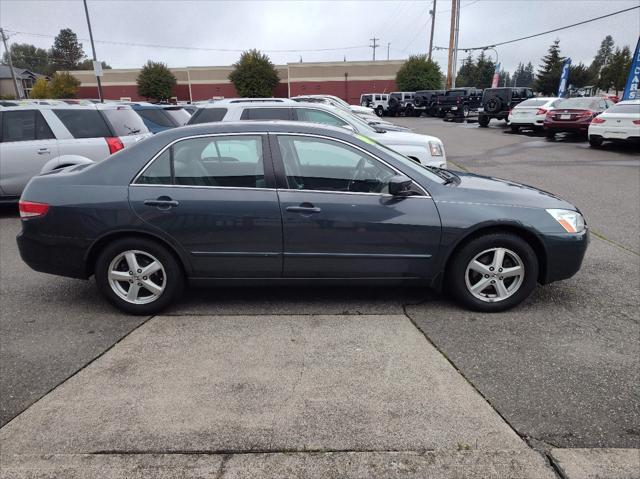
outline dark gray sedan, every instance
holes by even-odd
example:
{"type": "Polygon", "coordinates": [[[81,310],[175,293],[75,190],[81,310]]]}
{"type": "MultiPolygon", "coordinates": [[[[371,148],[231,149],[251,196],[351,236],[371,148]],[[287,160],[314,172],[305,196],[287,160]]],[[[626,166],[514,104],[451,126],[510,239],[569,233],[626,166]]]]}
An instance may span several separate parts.
{"type": "Polygon", "coordinates": [[[17,241],[23,261],[37,271],[78,278],[94,276],[99,289],[114,305],[131,314],[154,314],[176,300],[188,279],[189,284],[235,284],[344,283],[353,284],[417,283],[447,291],[467,307],[483,311],[501,311],[521,303],[537,285],[571,277],[580,268],[588,243],[588,233],[582,216],[575,206],[549,193],[507,181],[422,166],[368,138],[340,129],[296,122],[243,122],[199,125],[168,130],[116,154],[101,163],[72,167],[32,178],[19,201],[23,227],[17,241]]]}

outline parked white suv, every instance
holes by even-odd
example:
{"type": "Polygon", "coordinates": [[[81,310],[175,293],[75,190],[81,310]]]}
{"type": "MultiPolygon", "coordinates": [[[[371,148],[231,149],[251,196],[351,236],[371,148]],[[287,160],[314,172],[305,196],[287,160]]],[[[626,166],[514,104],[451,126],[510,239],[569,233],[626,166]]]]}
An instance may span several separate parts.
{"type": "Polygon", "coordinates": [[[384,116],[388,110],[388,106],[389,94],[383,93],[369,93],[365,94],[362,94],[360,101],[361,106],[372,108],[377,116],[380,117],[384,116]]]}
{"type": "Polygon", "coordinates": [[[63,167],[100,161],[119,150],[151,135],[141,119],[129,106],[114,104],[69,104],[63,101],[49,100],[45,103],[25,102],[18,106],[0,107],[0,201],[13,201],[19,197],[30,178],[40,173],[63,167]]]}
{"type": "Polygon", "coordinates": [[[196,124],[220,121],[259,120],[279,120],[302,121],[325,124],[349,129],[365,137],[370,138],[424,165],[446,168],[446,159],[444,147],[441,140],[432,136],[400,131],[387,131],[373,127],[359,117],[334,107],[321,103],[286,102],[272,101],[268,99],[254,99],[246,100],[237,99],[218,101],[205,105],[192,116],[187,124],[196,124]]]}

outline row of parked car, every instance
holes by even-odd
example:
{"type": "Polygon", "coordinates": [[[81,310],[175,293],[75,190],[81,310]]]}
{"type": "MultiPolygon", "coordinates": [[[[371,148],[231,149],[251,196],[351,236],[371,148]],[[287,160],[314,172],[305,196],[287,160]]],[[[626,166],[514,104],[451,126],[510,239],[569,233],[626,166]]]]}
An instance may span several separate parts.
{"type": "Polygon", "coordinates": [[[266,98],[228,99],[204,102],[193,105],[155,105],[143,102],[111,102],[101,103],[85,100],[36,100],[0,105],[0,201],[14,201],[18,199],[29,179],[36,175],[73,166],[91,164],[159,132],[187,124],[252,120],[280,120],[312,122],[347,129],[357,135],[390,148],[429,168],[446,169],[446,157],[443,142],[436,137],[414,133],[406,128],[398,127],[377,117],[371,109],[350,105],[338,98],[324,95],[315,95],[288,99],[266,98]]]}
{"type": "Polygon", "coordinates": [[[477,121],[481,127],[487,127],[492,119],[503,120],[509,124],[513,133],[525,129],[544,130],[547,137],[552,140],[558,132],[574,132],[585,136],[593,147],[599,147],[606,141],[619,141],[640,142],[640,104],[638,100],[626,101],[617,103],[617,97],[609,96],[599,96],[564,98],[554,97],[537,97],[531,88],[506,88],[491,88],[482,90],[474,88],[457,88],[449,90],[429,90],[413,92],[393,92],[389,94],[365,94],[361,96],[361,105],[369,106],[379,115],[399,116],[398,115],[419,117],[423,114],[449,119],[464,120],[477,115],[477,121]]]}

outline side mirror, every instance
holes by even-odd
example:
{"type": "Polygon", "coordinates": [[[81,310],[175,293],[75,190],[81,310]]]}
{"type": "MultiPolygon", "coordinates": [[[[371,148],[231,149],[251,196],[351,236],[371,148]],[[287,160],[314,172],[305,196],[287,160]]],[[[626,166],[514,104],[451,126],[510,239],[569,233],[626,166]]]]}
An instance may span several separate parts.
{"type": "Polygon", "coordinates": [[[412,183],[411,179],[403,175],[397,175],[392,177],[389,181],[389,193],[394,196],[410,196],[412,193],[411,187],[412,183]]]}

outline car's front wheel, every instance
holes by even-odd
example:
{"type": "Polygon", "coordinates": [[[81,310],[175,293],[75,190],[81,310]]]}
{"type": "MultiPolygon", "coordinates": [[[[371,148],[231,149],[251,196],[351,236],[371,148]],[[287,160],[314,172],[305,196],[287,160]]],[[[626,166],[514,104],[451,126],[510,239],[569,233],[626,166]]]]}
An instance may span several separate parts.
{"type": "Polygon", "coordinates": [[[589,136],[588,140],[590,145],[593,147],[597,148],[602,146],[603,142],[603,137],[589,136]]]}
{"type": "Polygon", "coordinates": [[[110,302],[120,309],[130,314],[143,315],[157,314],[181,295],[184,284],[184,275],[182,269],[172,254],[163,246],[155,241],[143,238],[126,238],[115,241],[104,248],[98,257],[95,268],[95,280],[100,291],[110,302]]]}
{"type": "Polygon", "coordinates": [[[449,291],[456,299],[470,309],[486,312],[497,312],[509,309],[519,304],[531,294],[537,284],[538,272],[538,260],[535,253],[529,244],[519,236],[507,233],[494,233],[478,237],[465,244],[455,255],[447,272],[447,283],[449,291]]]}

